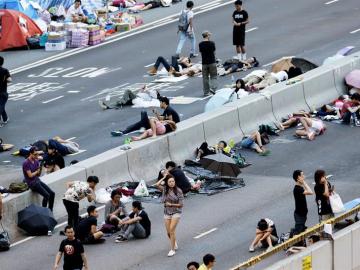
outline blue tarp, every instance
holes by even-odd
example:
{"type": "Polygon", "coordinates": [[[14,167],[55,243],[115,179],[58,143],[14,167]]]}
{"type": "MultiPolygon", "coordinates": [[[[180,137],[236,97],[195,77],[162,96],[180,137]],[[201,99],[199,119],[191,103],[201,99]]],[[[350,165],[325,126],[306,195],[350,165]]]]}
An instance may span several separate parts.
{"type": "Polygon", "coordinates": [[[28,0],[0,0],[0,9],[8,9],[15,10],[21,12],[25,14],[29,17],[34,20],[38,18],[38,16],[37,12],[30,3],[30,1],[28,0]]]}

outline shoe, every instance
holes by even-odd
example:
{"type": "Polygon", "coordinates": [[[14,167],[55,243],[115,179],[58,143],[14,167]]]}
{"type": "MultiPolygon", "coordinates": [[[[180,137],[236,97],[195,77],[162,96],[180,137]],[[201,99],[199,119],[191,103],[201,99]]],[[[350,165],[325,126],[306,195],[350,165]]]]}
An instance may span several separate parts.
{"type": "Polygon", "coordinates": [[[117,136],[123,136],[124,135],[122,131],[118,130],[117,131],[115,130],[113,131],[111,131],[111,135],[116,137],[117,136]]]}
{"type": "Polygon", "coordinates": [[[7,121],[3,121],[3,125],[9,124],[8,123],[10,119],[8,116],[7,121]]]}
{"type": "Polygon", "coordinates": [[[167,256],[170,257],[174,256],[176,254],[175,250],[170,250],[167,256]]]}
{"type": "Polygon", "coordinates": [[[267,156],[271,153],[270,150],[266,150],[260,153],[258,154],[261,156],[267,156]]]}
{"type": "Polygon", "coordinates": [[[148,72],[149,75],[153,76],[157,74],[157,69],[154,67],[153,67],[149,69],[148,72]]]}
{"type": "Polygon", "coordinates": [[[269,246],[266,250],[266,252],[269,252],[273,250],[275,248],[273,246],[269,246]]]}
{"type": "Polygon", "coordinates": [[[108,109],[108,107],[103,101],[99,100],[99,102],[98,102],[100,107],[102,107],[100,108],[104,110],[108,109]]]}
{"type": "MultiPolygon", "coordinates": [[[[355,120],[355,125],[356,127],[360,127],[360,120],[358,119],[355,120]]],[[[5,123],[5,122],[4,121],[4,123],[5,123]]]]}
{"type": "Polygon", "coordinates": [[[175,244],[174,249],[175,251],[178,250],[178,246],[176,241],[175,244]]]}
{"type": "Polygon", "coordinates": [[[122,236],[118,236],[115,241],[117,243],[127,242],[128,240],[128,239],[122,236]]]}
{"type": "Polygon", "coordinates": [[[189,57],[190,58],[194,58],[199,56],[199,54],[193,53],[191,53],[189,57]]]}
{"type": "Polygon", "coordinates": [[[210,92],[213,96],[214,95],[217,93],[213,90],[210,90],[210,92]]]}
{"type": "Polygon", "coordinates": [[[2,123],[0,123],[0,128],[4,127],[4,124],[2,123]]]}
{"type": "Polygon", "coordinates": [[[256,249],[252,246],[249,247],[249,252],[254,252],[255,250],[256,249]]]}
{"type": "Polygon", "coordinates": [[[65,236],[65,232],[64,231],[60,231],[59,234],[59,235],[64,236],[65,236]]]}

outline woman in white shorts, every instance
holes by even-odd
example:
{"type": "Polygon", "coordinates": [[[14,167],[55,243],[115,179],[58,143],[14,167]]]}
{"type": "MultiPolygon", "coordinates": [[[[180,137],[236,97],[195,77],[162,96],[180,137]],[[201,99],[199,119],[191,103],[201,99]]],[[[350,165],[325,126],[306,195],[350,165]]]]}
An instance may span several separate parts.
{"type": "Polygon", "coordinates": [[[169,257],[174,256],[178,247],[176,241],[176,235],[175,233],[176,227],[180,219],[182,211],[184,197],[181,189],[177,187],[174,177],[167,172],[164,177],[157,182],[156,185],[158,189],[162,191],[162,201],[164,204],[164,220],[168,238],[170,239],[170,244],[171,248],[168,254],[169,257]]]}
{"type": "Polygon", "coordinates": [[[323,133],[326,128],[326,127],[322,120],[318,119],[313,119],[305,117],[301,117],[300,119],[300,123],[303,125],[304,129],[302,130],[296,130],[296,135],[302,137],[302,136],[306,136],[309,140],[314,140],[315,138],[315,136],[317,136],[323,133]]]}

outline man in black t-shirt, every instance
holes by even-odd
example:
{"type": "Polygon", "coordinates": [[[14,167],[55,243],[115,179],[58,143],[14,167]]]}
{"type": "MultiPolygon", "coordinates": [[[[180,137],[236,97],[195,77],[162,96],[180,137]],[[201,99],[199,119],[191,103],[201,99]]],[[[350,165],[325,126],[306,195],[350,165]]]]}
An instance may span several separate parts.
{"type": "Polygon", "coordinates": [[[209,96],[210,94],[214,94],[217,87],[217,82],[216,84],[217,76],[217,72],[215,52],[216,50],[215,43],[210,40],[211,33],[208,31],[203,31],[202,35],[203,41],[199,43],[199,51],[201,52],[202,60],[202,68],[203,86],[204,96],[209,96]]]}
{"type": "Polygon", "coordinates": [[[295,170],[293,173],[293,178],[295,182],[295,186],[294,187],[293,192],[295,203],[294,219],[295,221],[295,231],[297,234],[302,232],[306,230],[305,222],[306,224],[308,210],[307,206],[306,195],[312,195],[313,193],[311,189],[308,185],[305,180],[305,177],[303,171],[299,170],[295,170]]]}
{"type": "Polygon", "coordinates": [[[76,237],[84,244],[90,244],[101,243],[105,241],[105,239],[102,239],[103,235],[103,231],[97,230],[97,221],[98,213],[95,206],[92,205],[87,208],[88,217],[80,221],[80,222],[76,231],[77,232],[76,237]]]}
{"type": "Polygon", "coordinates": [[[12,79],[8,70],[2,67],[4,62],[4,58],[0,56],[0,121],[2,118],[2,123],[0,123],[0,127],[2,127],[6,124],[7,124],[9,119],[5,110],[5,106],[7,102],[8,98],[7,88],[7,84],[12,81],[12,79]]]}
{"type": "Polygon", "coordinates": [[[125,242],[127,241],[131,233],[135,238],[140,239],[148,238],[151,233],[151,222],[147,214],[143,209],[140,201],[134,201],[132,204],[133,210],[131,214],[129,215],[129,219],[124,221],[120,221],[121,229],[119,236],[115,240],[116,243],[125,242]]]}
{"type": "Polygon", "coordinates": [[[233,44],[236,48],[237,56],[238,60],[246,60],[245,41],[245,26],[249,23],[248,14],[245,10],[242,9],[242,1],[238,0],[236,0],[235,3],[235,8],[236,8],[232,15],[233,21],[233,44]]]}
{"type": "Polygon", "coordinates": [[[85,270],[88,270],[88,264],[87,259],[84,252],[84,248],[80,241],[77,239],[75,237],[74,229],[70,226],[66,226],[64,231],[67,239],[63,240],[60,245],[59,252],[57,253],[54,265],[53,270],[57,270],[62,256],[64,253],[64,261],[63,270],[80,270],[84,267],[85,270]]]}
{"type": "Polygon", "coordinates": [[[180,188],[184,194],[188,193],[191,189],[191,185],[188,179],[184,173],[180,168],[176,167],[176,163],[172,161],[170,161],[166,163],[165,167],[170,174],[174,177],[176,184],[176,186],[180,188]]]}

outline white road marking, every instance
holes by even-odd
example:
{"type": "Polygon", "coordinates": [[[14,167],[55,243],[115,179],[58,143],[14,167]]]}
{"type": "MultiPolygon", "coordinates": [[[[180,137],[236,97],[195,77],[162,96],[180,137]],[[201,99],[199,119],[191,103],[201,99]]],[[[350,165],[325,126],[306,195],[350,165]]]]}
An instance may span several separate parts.
{"type": "Polygon", "coordinates": [[[75,139],[76,139],[76,137],[72,137],[65,140],[70,141],[71,141],[75,139]]]}
{"type": "Polygon", "coordinates": [[[194,237],[194,239],[198,239],[211,233],[217,230],[217,228],[212,228],[214,229],[210,229],[210,230],[200,234],[194,237]]]}
{"type": "Polygon", "coordinates": [[[7,160],[3,161],[3,163],[11,163],[11,161],[10,160],[7,160]]]}
{"type": "Polygon", "coordinates": [[[338,0],[331,0],[333,1],[326,2],[325,5],[327,5],[340,1],[338,0]]]}
{"type": "Polygon", "coordinates": [[[78,152],[70,154],[67,155],[70,156],[74,156],[82,153],[88,151],[84,149],[80,149],[78,152]]]}
{"type": "Polygon", "coordinates": [[[213,7],[220,5],[220,3],[212,3],[212,4],[205,7],[202,7],[201,10],[207,10],[213,7]]]}
{"type": "Polygon", "coordinates": [[[352,34],[356,33],[360,31],[360,27],[359,29],[357,29],[353,31],[350,32],[350,34],[352,34]]]}
{"type": "Polygon", "coordinates": [[[146,68],[147,68],[154,65],[156,63],[152,63],[148,65],[143,66],[146,68]]]}
{"type": "Polygon", "coordinates": [[[216,5],[220,3],[217,3],[221,1],[222,0],[217,0],[209,3],[205,3],[207,4],[202,5],[200,9],[204,9],[210,6],[216,5]]]}
{"type": "Polygon", "coordinates": [[[245,31],[246,33],[251,32],[258,29],[258,27],[254,27],[252,28],[251,28],[245,31]]]}
{"type": "MultiPolygon", "coordinates": [[[[78,48],[67,51],[35,62],[21,67],[16,68],[10,71],[12,75],[26,70],[52,62],[77,54],[100,47],[104,46],[111,43],[146,32],[165,25],[178,21],[178,13],[169,16],[138,27],[133,30],[109,37],[106,41],[95,46],[91,46],[83,48],[78,48]],[[161,23],[163,21],[168,18],[172,19],[164,23],[161,23]],[[173,19],[174,15],[177,17],[173,19]],[[156,23],[160,22],[160,25],[156,23]]],[[[232,0],[209,8],[205,10],[201,10],[202,7],[209,5],[218,1],[218,0],[213,2],[205,4],[193,9],[200,11],[194,12],[196,15],[212,10],[212,9],[228,5],[233,4],[232,0]]]]}
{"type": "MultiPolygon", "coordinates": [[[[32,236],[28,237],[22,240],[15,242],[14,243],[9,246],[12,247],[13,247],[28,241],[34,238],[35,238],[35,236],[32,236]]],[[[59,228],[67,224],[66,220],[65,222],[62,223],[57,225],[58,226],[55,226],[54,230],[59,228]]],[[[101,206],[97,208],[98,211],[106,207],[105,206],[105,205],[101,206]]],[[[86,215],[87,214],[82,214],[81,217],[85,217],[86,215]]]]}
{"type": "Polygon", "coordinates": [[[64,97],[62,94],[61,96],[59,96],[55,98],[45,101],[41,102],[44,104],[46,104],[56,100],[60,99],[64,97]]]}
{"type": "Polygon", "coordinates": [[[79,93],[81,91],[75,90],[69,90],[71,91],[67,91],[67,93],[79,93]]]}

